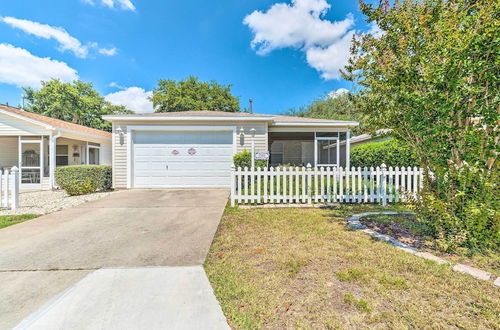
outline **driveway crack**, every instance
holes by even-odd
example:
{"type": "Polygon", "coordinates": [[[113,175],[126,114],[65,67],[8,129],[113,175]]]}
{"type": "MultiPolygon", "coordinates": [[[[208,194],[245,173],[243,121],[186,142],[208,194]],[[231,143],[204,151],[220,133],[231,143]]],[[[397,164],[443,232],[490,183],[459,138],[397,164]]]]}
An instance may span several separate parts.
{"type": "Polygon", "coordinates": [[[0,270],[0,273],[17,272],[41,272],[62,271],[93,271],[103,268],[101,267],[98,267],[94,268],[59,268],[39,269],[6,269],[0,270]]]}

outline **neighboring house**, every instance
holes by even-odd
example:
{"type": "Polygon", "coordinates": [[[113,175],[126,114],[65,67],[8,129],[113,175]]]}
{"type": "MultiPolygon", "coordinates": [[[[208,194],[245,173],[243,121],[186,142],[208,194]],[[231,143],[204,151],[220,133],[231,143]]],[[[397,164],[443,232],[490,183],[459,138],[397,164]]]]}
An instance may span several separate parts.
{"type": "Polygon", "coordinates": [[[349,166],[350,129],[358,125],[358,122],[329,120],[273,115],[208,111],[189,111],[181,112],[103,116],[113,123],[113,183],[115,188],[157,188],[180,187],[228,187],[230,183],[230,173],[233,155],[245,149],[251,151],[253,144],[255,153],[270,153],[270,165],[289,164],[297,166],[305,166],[309,163],[313,166],[349,166]]]}
{"type": "Polygon", "coordinates": [[[71,123],[4,105],[0,105],[0,169],[9,169],[14,166],[20,168],[20,189],[52,189],[55,185],[53,164],[59,166],[89,164],[102,164],[111,165],[111,133],[71,123]]]}
{"type": "Polygon", "coordinates": [[[351,149],[352,148],[356,146],[368,143],[375,142],[385,141],[391,139],[391,137],[386,135],[386,133],[388,133],[392,130],[388,129],[379,129],[373,135],[365,134],[360,135],[352,137],[350,140],[351,149]]]}

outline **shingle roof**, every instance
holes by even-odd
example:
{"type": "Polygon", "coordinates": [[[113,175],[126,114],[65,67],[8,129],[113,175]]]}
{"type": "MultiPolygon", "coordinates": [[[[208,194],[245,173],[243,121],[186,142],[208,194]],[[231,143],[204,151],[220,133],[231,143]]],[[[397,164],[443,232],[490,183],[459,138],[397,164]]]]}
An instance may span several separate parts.
{"type": "MultiPolygon", "coordinates": [[[[333,122],[338,123],[352,123],[352,121],[333,120],[302,117],[278,115],[237,112],[211,111],[203,110],[205,111],[193,111],[171,112],[152,113],[136,114],[131,114],[117,115],[121,118],[132,117],[136,118],[143,117],[160,117],[164,118],[173,117],[234,117],[267,118],[272,119],[276,122],[306,123],[329,123],[333,122]]],[[[112,116],[108,117],[112,119],[112,116]]]]}
{"type": "Polygon", "coordinates": [[[263,114],[254,114],[242,112],[234,112],[216,111],[212,111],[205,110],[201,111],[191,111],[169,112],[142,113],[140,114],[128,114],[118,115],[121,117],[182,117],[186,116],[195,117],[268,117],[272,119],[273,115],[263,114]]]}
{"type": "Polygon", "coordinates": [[[53,118],[34,113],[16,108],[9,106],[0,104],[0,109],[10,112],[14,114],[22,116],[57,128],[75,131],[77,132],[95,135],[100,136],[107,138],[112,138],[112,133],[96,129],[81,125],[76,124],[53,118]]]}

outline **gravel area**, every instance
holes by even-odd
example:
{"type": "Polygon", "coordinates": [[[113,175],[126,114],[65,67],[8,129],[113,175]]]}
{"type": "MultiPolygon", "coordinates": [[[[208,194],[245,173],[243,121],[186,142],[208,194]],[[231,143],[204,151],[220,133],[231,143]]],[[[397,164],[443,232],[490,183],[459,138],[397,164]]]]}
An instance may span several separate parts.
{"type": "Polygon", "coordinates": [[[20,193],[20,207],[14,210],[4,209],[0,209],[0,215],[36,214],[46,214],[75,206],[79,204],[100,199],[109,195],[113,192],[100,192],[86,195],[76,196],[69,196],[66,192],[57,190],[59,191],[47,191],[25,192],[20,193]]]}

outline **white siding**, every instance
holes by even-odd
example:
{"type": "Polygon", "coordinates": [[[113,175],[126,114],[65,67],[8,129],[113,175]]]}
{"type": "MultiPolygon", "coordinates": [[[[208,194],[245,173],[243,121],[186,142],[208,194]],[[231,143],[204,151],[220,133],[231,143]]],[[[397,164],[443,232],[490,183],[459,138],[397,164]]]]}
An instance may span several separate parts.
{"type": "Polygon", "coordinates": [[[22,120],[6,114],[0,113],[0,136],[15,135],[49,135],[50,131],[40,126],[31,123],[25,120],[22,120]]]}
{"type": "Polygon", "coordinates": [[[267,122],[228,122],[224,121],[214,122],[195,122],[191,121],[187,122],[159,122],[155,125],[150,122],[115,122],[113,130],[114,147],[113,164],[113,184],[115,188],[127,188],[127,125],[156,126],[192,126],[196,125],[203,126],[236,126],[236,151],[239,152],[245,149],[250,150],[252,138],[251,139],[250,129],[255,127],[255,146],[256,152],[263,151],[267,151],[268,145],[267,122]],[[119,126],[125,134],[122,138],[115,132],[119,126]],[[243,134],[239,133],[242,126],[244,130],[243,134]]]}
{"type": "Polygon", "coordinates": [[[7,167],[18,166],[18,137],[0,137],[0,169],[7,167]]]}

